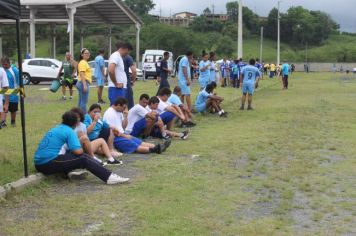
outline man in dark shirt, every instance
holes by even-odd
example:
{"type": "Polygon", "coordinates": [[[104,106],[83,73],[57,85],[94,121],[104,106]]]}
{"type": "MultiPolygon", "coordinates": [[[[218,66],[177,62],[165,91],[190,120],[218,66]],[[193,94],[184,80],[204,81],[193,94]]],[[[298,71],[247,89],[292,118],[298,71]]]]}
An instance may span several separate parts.
{"type": "Polygon", "coordinates": [[[137,73],[135,63],[134,65],[133,58],[129,55],[127,55],[127,56],[123,58],[126,76],[127,76],[127,85],[126,98],[128,101],[128,109],[131,109],[134,105],[133,92],[132,85],[133,87],[136,80],[137,73]],[[132,73],[130,77],[129,71],[130,67],[132,73]]]}
{"type": "Polygon", "coordinates": [[[168,74],[172,71],[168,68],[168,64],[167,60],[169,59],[169,52],[164,52],[164,56],[163,59],[160,64],[160,85],[158,89],[157,94],[161,89],[165,87],[170,88],[170,86],[168,82],[168,74]]]}

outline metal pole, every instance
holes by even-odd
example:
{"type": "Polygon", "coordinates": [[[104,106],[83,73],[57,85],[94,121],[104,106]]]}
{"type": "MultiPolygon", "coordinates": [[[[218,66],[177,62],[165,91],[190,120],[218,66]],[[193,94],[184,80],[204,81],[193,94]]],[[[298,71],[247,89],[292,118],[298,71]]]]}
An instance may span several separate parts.
{"type": "Polygon", "coordinates": [[[263,55],[263,42],[264,32],[264,28],[262,25],[261,29],[261,33],[260,48],[260,63],[262,63],[263,55]]]}
{"type": "Polygon", "coordinates": [[[108,47],[109,54],[109,58],[112,53],[112,27],[110,24],[109,31],[109,46],[108,44],[109,48],[108,47]]]}
{"type": "Polygon", "coordinates": [[[277,23],[278,21],[277,38],[277,65],[276,65],[277,67],[280,63],[280,5],[281,1],[278,1],[278,19],[277,23]]]}
{"type": "Polygon", "coordinates": [[[81,49],[84,48],[84,30],[82,27],[80,30],[80,47],[81,49]]]}
{"type": "Polygon", "coordinates": [[[74,56],[74,15],[76,12],[76,8],[69,8],[69,31],[70,29],[69,36],[69,50],[72,56],[73,54],[74,56]]]}
{"type": "MultiPolygon", "coordinates": [[[[24,169],[24,173],[25,177],[28,177],[28,172],[27,153],[26,137],[25,122],[25,115],[24,102],[24,98],[21,93],[20,95],[20,99],[21,117],[22,134],[23,152],[24,169]]],[[[19,81],[19,85],[22,92],[24,88],[22,77],[22,59],[21,52],[20,47],[21,49],[20,40],[20,20],[16,19],[17,48],[18,58],[19,76],[20,80],[19,81]]]]}
{"type": "Polygon", "coordinates": [[[3,52],[2,41],[2,32],[0,27],[0,58],[4,57],[3,56],[3,52]]]}
{"type": "Polygon", "coordinates": [[[54,25],[53,28],[53,36],[52,34],[53,38],[53,43],[52,41],[53,45],[53,58],[56,58],[56,25],[54,25]]]}
{"type": "Polygon", "coordinates": [[[30,50],[31,58],[35,58],[36,57],[35,46],[35,9],[31,8],[30,9],[30,41],[30,50]]]}
{"type": "Polygon", "coordinates": [[[242,8],[242,0],[239,0],[239,4],[238,21],[238,56],[237,54],[238,59],[241,58],[242,58],[243,54],[243,44],[242,46],[243,40],[243,25],[242,8]]]}
{"type": "Polygon", "coordinates": [[[137,68],[139,68],[140,58],[140,31],[141,25],[137,23],[136,26],[137,31],[136,32],[136,64],[137,68]]]}

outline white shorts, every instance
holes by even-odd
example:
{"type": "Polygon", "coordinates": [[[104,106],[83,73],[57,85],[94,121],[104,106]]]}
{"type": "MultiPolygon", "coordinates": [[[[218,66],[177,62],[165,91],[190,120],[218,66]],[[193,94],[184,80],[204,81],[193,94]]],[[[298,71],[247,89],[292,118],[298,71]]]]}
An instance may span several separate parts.
{"type": "Polygon", "coordinates": [[[3,96],[4,95],[0,94],[0,113],[3,112],[3,96]]]}

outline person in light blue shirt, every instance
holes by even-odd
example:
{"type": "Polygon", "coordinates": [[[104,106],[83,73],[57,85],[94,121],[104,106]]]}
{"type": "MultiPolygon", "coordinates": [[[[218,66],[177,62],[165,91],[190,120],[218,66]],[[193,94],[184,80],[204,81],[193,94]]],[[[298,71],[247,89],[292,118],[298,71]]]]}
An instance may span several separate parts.
{"type": "Polygon", "coordinates": [[[108,184],[116,184],[129,181],[129,179],[120,177],[103,167],[88,155],[83,153],[78,137],[74,130],[79,122],[77,114],[72,111],[70,111],[63,114],[62,119],[62,123],[48,131],[39,144],[34,156],[34,162],[36,170],[46,175],[49,175],[57,173],[61,173],[68,174],[68,177],[78,176],[84,173],[81,171],[74,172],[75,169],[86,169],[99,178],[108,184]]]}
{"type": "Polygon", "coordinates": [[[180,60],[178,70],[178,84],[181,89],[182,93],[181,99],[184,104],[185,101],[188,107],[190,111],[191,109],[192,111],[191,98],[191,93],[190,86],[192,81],[191,78],[191,62],[193,59],[193,52],[189,51],[187,51],[186,55],[180,60]]]}
{"type": "Polygon", "coordinates": [[[183,104],[180,98],[181,94],[181,89],[179,86],[175,86],[173,92],[168,99],[167,102],[173,105],[174,105],[178,106],[186,118],[188,120],[184,123],[184,127],[185,126],[191,127],[196,125],[192,120],[193,116],[192,112],[189,110],[187,105],[183,104]]]}
{"type": "Polygon", "coordinates": [[[260,72],[256,66],[255,68],[255,64],[256,62],[254,58],[249,61],[249,65],[243,67],[242,71],[241,72],[241,80],[240,85],[242,88],[243,95],[242,96],[242,101],[241,105],[240,110],[244,110],[244,107],[247,95],[248,95],[248,106],[247,110],[253,110],[252,105],[252,98],[254,93],[254,89],[258,87],[258,83],[260,78],[261,77],[260,72]]]}
{"type": "Polygon", "coordinates": [[[196,100],[195,107],[197,111],[202,113],[208,110],[212,111],[213,113],[217,113],[221,117],[226,117],[227,113],[221,108],[221,103],[222,103],[224,99],[223,98],[213,94],[214,87],[213,83],[207,84],[206,88],[199,92],[199,93],[196,100]]]}
{"type": "Polygon", "coordinates": [[[211,62],[207,59],[209,59],[209,55],[204,51],[203,50],[202,59],[199,64],[199,81],[201,89],[205,88],[210,81],[210,70],[211,62]]]}
{"type": "Polygon", "coordinates": [[[281,71],[282,69],[282,77],[283,85],[283,89],[286,89],[284,90],[288,89],[289,82],[288,81],[289,74],[290,70],[290,66],[289,64],[285,62],[282,66],[281,71]]]}
{"type": "Polygon", "coordinates": [[[94,76],[96,80],[98,88],[98,103],[101,104],[105,104],[105,102],[102,98],[103,89],[105,84],[105,62],[104,57],[103,57],[105,52],[104,49],[99,49],[98,54],[95,59],[95,71],[94,76]]]}
{"type": "MultiPolygon", "coordinates": [[[[6,73],[8,80],[9,85],[9,89],[15,89],[19,88],[19,82],[20,84],[19,77],[19,73],[18,69],[14,66],[10,66],[10,61],[8,57],[3,57],[1,60],[2,67],[3,67],[6,73]]],[[[11,114],[11,126],[15,127],[16,121],[16,114],[18,110],[18,107],[19,99],[18,95],[10,95],[9,98],[9,103],[8,110],[11,114]]],[[[4,124],[6,124],[6,115],[8,113],[3,113],[2,122],[5,122],[4,124]]],[[[3,101],[0,101],[5,103],[5,98],[3,98],[3,101]]]]}

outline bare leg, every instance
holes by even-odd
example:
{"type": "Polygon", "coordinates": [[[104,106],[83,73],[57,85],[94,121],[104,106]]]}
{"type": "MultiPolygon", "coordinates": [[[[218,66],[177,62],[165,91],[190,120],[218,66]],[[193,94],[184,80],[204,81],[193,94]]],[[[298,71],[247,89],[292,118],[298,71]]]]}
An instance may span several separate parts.
{"type": "Polygon", "coordinates": [[[98,89],[97,93],[98,91],[98,101],[101,101],[102,100],[103,86],[99,86],[98,89]]]}
{"type": "Polygon", "coordinates": [[[151,148],[154,148],[156,146],[154,144],[145,142],[142,142],[142,144],[140,146],[151,148]]]}
{"type": "Polygon", "coordinates": [[[190,111],[192,110],[191,97],[190,95],[186,95],[186,100],[188,108],[190,111]]]}
{"type": "Polygon", "coordinates": [[[94,153],[102,153],[108,158],[106,159],[110,159],[112,158],[111,151],[110,152],[109,148],[104,139],[100,138],[92,141],[91,142],[92,149],[94,153]]]}
{"type": "Polygon", "coordinates": [[[150,153],[149,147],[147,147],[140,145],[142,146],[139,146],[136,150],[137,153],[142,153],[143,154],[150,153]]]}
{"type": "Polygon", "coordinates": [[[62,85],[62,92],[63,96],[66,96],[66,86],[64,85],[62,85]]]}
{"type": "Polygon", "coordinates": [[[252,94],[249,94],[248,97],[248,107],[251,107],[252,101],[252,94]]]}
{"type": "Polygon", "coordinates": [[[246,94],[244,94],[242,95],[241,104],[241,108],[243,108],[245,104],[246,98],[246,94]]]}
{"type": "Polygon", "coordinates": [[[70,94],[71,98],[73,95],[73,87],[72,87],[69,89],[70,91],[69,90],[70,94]]]}
{"type": "Polygon", "coordinates": [[[115,151],[113,150],[114,148],[113,149],[114,134],[113,132],[110,128],[110,134],[107,144],[110,151],[115,151]]]}

